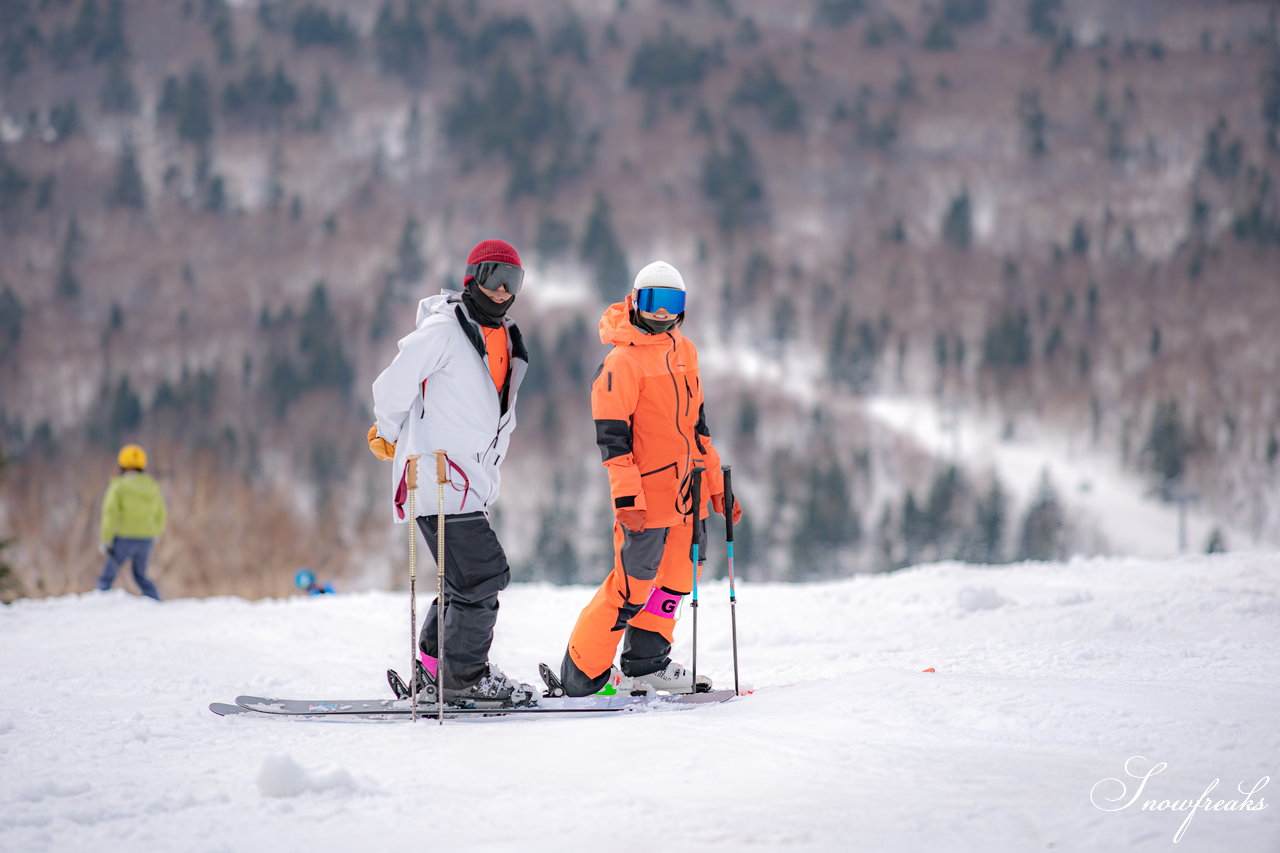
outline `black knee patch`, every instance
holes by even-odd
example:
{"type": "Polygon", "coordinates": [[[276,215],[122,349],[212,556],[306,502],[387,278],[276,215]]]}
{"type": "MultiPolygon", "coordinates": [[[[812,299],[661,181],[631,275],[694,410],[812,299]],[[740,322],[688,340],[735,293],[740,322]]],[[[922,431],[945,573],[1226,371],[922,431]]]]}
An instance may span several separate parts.
{"type": "Polygon", "coordinates": [[[625,602],[619,609],[618,619],[615,625],[610,629],[613,631],[620,631],[625,629],[632,618],[644,607],[644,603],[637,603],[625,602]]]}

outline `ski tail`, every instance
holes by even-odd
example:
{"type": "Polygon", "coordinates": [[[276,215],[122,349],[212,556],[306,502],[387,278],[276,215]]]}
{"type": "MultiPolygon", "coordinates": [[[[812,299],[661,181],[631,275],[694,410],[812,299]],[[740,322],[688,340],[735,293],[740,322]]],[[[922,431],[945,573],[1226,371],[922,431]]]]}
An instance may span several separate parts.
{"type": "MultiPolygon", "coordinates": [[[[417,659],[414,663],[414,678],[419,704],[434,701],[435,693],[435,680],[421,662],[417,659]]],[[[397,699],[410,699],[413,694],[413,688],[405,682],[401,676],[393,669],[387,669],[387,681],[397,699]]]]}
{"type": "Polygon", "coordinates": [[[543,663],[539,663],[539,673],[547,688],[543,696],[549,698],[565,697],[565,690],[562,683],[559,678],[547,664],[543,663]]]}

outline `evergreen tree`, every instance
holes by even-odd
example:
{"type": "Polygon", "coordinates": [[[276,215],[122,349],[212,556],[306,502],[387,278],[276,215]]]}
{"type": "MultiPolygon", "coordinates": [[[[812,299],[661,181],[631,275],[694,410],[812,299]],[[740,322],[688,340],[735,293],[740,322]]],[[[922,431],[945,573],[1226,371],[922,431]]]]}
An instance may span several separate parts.
{"type": "Polygon", "coordinates": [[[574,58],[580,65],[587,66],[589,62],[589,37],[586,29],[577,15],[570,11],[569,17],[552,32],[549,43],[549,49],[552,56],[568,55],[574,58]]]}
{"type": "Polygon", "coordinates": [[[213,135],[214,130],[213,115],[213,94],[207,77],[201,68],[197,67],[189,71],[178,105],[178,134],[181,139],[198,144],[206,143],[213,135]]]}
{"type": "Polygon", "coordinates": [[[967,491],[967,485],[961,472],[956,466],[951,465],[935,474],[921,517],[921,535],[923,543],[936,547],[938,558],[951,554],[946,546],[958,537],[957,525],[954,517],[958,503],[967,491]]]}
{"type": "Polygon", "coordinates": [[[127,376],[119,381],[110,397],[107,410],[106,441],[107,445],[115,445],[122,435],[138,428],[142,421],[143,411],[141,403],[127,376]]]}
{"type": "Polygon", "coordinates": [[[861,518],[854,506],[845,473],[839,466],[829,463],[819,463],[812,466],[806,479],[805,496],[800,518],[793,535],[793,576],[797,579],[832,576],[833,558],[839,549],[858,544],[863,536],[861,518]]]}
{"type": "Polygon", "coordinates": [[[779,133],[800,130],[802,106],[791,88],[778,74],[773,64],[766,58],[758,64],[745,69],[733,97],[733,103],[753,106],[760,110],[771,128],[779,133]]]}
{"type": "Polygon", "coordinates": [[[1019,368],[1027,366],[1030,362],[1032,348],[1029,324],[1029,317],[1025,309],[1012,310],[1006,309],[996,324],[987,330],[983,344],[983,366],[993,368],[1019,368]]]}
{"type": "Polygon", "coordinates": [[[314,286],[306,310],[302,316],[299,344],[304,360],[302,378],[304,387],[332,387],[347,391],[355,373],[347,357],[342,343],[343,337],[336,320],[329,308],[325,282],[319,281],[314,286]]]}
{"type": "Polygon", "coordinates": [[[1027,11],[1029,32],[1042,38],[1052,41],[1058,36],[1059,27],[1053,17],[1061,10],[1062,0],[1029,0],[1027,11]]]}
{"type": "Polygon", "coordinates": [[[1268,138],[1272,151],[1280,153],[1280,44],[1273,44],[1270,52],[1270,56],[1261,78],[1263,93],[1262,116],[1268,127],[1268,138]]]}
{"type": "Polygon", "coordinates": [[[601,296],[608,302],[616,301],[625,295],[631,284],[631,275],[625,254],[614,232],[608,200],[602,192],[598,191],[592,211],[585,225],[579,252],[581,260],[590,267],[601,296]]]}
{"type": "Polygon", "coordinates": [[[1048,153],[1045,135],[1047,124],[1047,118],[1041,106],[1039,90],[1022,91],[1019,99],[1018,116],[1022,120],[1028,146],[1028,152],[1034,160],[1044,156],[1048,153]]]}
{"type": "Polygon", "coordinates": [[[1024,517],[1018,548],[1018,559],[1043,561],[1061,559],[1066,556],[1065,525],[1065,516],[1057,494],[1046,472],[1043,472],[1036,498],[1024,517]]]}
{"type": "Polygon", "coordinates": [[[420,283],[425,272],[425,261],[421,249],[422,237],[420,224],[416,216],[411,213],[406,219],[397,249],[397,278],[407,291],[420,283]]]}
{"type": "Polygon", "coordinates": [[[904,499],[901,516],[901,537],[904,548],[904,560],[906,565],[912,565],[919,561],[922,552],[927,544],[927,531],[924,513],[920,509],[913,493],[908,492],[904,499]]]}
{"type": "Polygon", "coordinates": [[[50,126],[57,141],[62,141],[82,131],[83,127],[77,100],[73,97],[50,108],[49,119],[50,126]]]}
{"type": "Polygon", "coordinates": [[[31,181],[25,174],[5,158],[2,147],[0,147],[0,213],[17,208],[25,193],[29,189],[31,181]]]}
{"type": "Polygon", "coordinates": [[[1002,546],[1007,516],[1007,499],[998,479],[994,479],[986,494],[980,497],[975,504],[972,529],[968,538],[968,545],[962,557],[966,560],[982,564],[993,564],[1002,562],[1003,558],[1002,546]]]}
{"type": "Polygon", "coordinates": [[[955,50],[956,44],[951,23],[943,14],[933,20],[926,33],[923,43],[923,47],[928,50],[938,51],[955,50]]]}
{"type": "Polygon", "coordinates": [[[295,47],[304,48],[313,46],[334,47],[347,51],[353,51],[358,43],[358,33],[345,12],[331,13],[326,9],[313,3],[308,3],[297,12],[294,18],[291,31],[295,47]]]}
{"type": "Polygon", "coordinates": [[[553,498],[543,513],[539,525],[539,531],[533,552],[536,564],[533,568],[534,576],[559,584],[571,584],[580,580],[581,563],[573,538],[576,496],[570,493],[562,477],[555,478],[553,498]]]}
{"type": "Polygon", "coordinates": [[[400,76],[410,83],[417,79],[425,65],[427,53],[427,32],[419,17],[419,3],[406,2],[403,17],[398,16],[392,0],[384,0],[377,17],[373,32],[374,51],[382,71],[400,76]]]}
{"type": "Polygon", "coordinates": [[[967,189],[953,200],[944,219],[942,227],[942,235],[944,240],[957,248],[967,250],[972,245],[973,233],[971,204],[967,189]]]}
{"type": "Polygon", "coordinates": [[[814,12],[814,23],[820,26],[838,29],[844,27],[865,10],[865,0],[820,0],[814,12]]]}
{"type": "Polygon", "coordinates": [[[1158,401],[1142,453],[1152,472],[1156,474],[1162,490],[1167,494],[1181,481],[1185,470],[1186,459],[1191,450],[1191,442],[1182,424],[1178,403],[1172,400],[1158,401]]]}
{"type": "Polygon", "coordinates": [[[210,33],[216,46],[217,59],[221,65],[230,66],[235,62],[237,52],[234,37],[234,23],[231,7],[228,0],[203,0],[202,9],[202,19],[209,24],[210,33]]]}
{"type": "Polygon", "coordinates": [[[138,165],[134,145],[126,140],[121,152],[115,184],[108,200],[111,207],[128,207],[138,210],[146,209],[146,188],[138,165]]]}
{"type": "Polygon", "coordinates": [[[829,375],[834,382],[844,385],[858,393],[865,393],[872,390],[877,365],[882,347],[882,341],[873,324],[865,320],[855,323],[851,307],[846,303],[841,306],[834,323],[828,351],[829,375]]]}
{"type": "Polygon", "coordinates": [[[68,299],[75,299],[80,295],[81,287],[78,279],[74,272],[73,266],[82,256],[85,246],[85,239],[81,232],[77,217],[73,215],[69,220],[60,260],[55,290],[59,296],[68,299]]]}
{"type": "Polygon", "coordinates": [[[979,23],[987,19],[989,0],[943,0],[942,9],[942,15],[955,26],[963,27],[979,23]]]}
{"type": "MultiPolygon", "coordinates": [[[[16,577],[14,567],[4,558],[4,552],[16,542],[15,538],[0,539],[0,602],[8,602],[23,595],[23,587],[16,577]]],[[[4,470],[9,464],[8,456],[2,443],[0,443],[0,486],[4,481],[4,470]]]]}
{"type": "Polygon", "coordinates": [[[157,110],[160,115],[176,115],[180,112],[183,93],[183,86],[177,77],[170,75],[165,78],[163,82],[160,96],[157,103],[157,110]]]}
{"type": "Polygon", "coordinates": [[[1085,256],[1089,253],[1090,241],[1086,227],[1083,221],[1078,219],[1074,224],[1071,237],[1071,251],[1075,254],[1081,256],[1085,256]]]}
{"type": "Polygon", "coordinates": [[[409,164],[414,165],[419,161],[423,148],[425,130],[420,103],[415,99],[411,106],[405,125],[403,136],[405,159],[409,164]]]}
{"type": "Polygon", "coordinates": [[[103,111],[108,113],[135,114],[138,109],[138,100],[136,91],[124,62],[114,62],[110,67],[100,93],[100,104],[103,111]]]}
{"type": "Polygon", "coordinates": [[[729,147],[723,151],[713,146],[704,159],[701,172],[701,185],[704,195],[716,208],[718,223],[722,232],[730,233],[752,222],[768,219],[764,184],[760,174],[760,168],[744,134],[734,130],[729,133],[729,147]]]}
{"type": "Polygon", "coordinates": [[[538,253],[544,260],[562,256],[572,246],[572,234],[570,224],[544,212],[540,217],[535,242],[535,246],[538,253]]]}
{"type": "Polygon", "coordinates": [[[20,301],[6,281],[0,293],[0,363],[7,363],[8,358],[16,349],[22,336],[25,310],[20,301]]]}
{"type": "Polygon", "coordinates": [[[127,36],[127,25],[125,21],[125,0],[109,0],[104,18],[94,34],[92,49],[92,56],[95,62],[108,61],[119,61],[128,58],[130,53],[127,36]]]}
{"type": "Polygon", "coordinates": [[[686,87],[696,87],[702,82],[712,62],[711,52],[707,48],[694,45],[684,34],[673,29],[665,20],[658,36],[647,39],[641,43],[633,56],[627,79],[627,86],[642,90],[652,96],[686,87]]]}

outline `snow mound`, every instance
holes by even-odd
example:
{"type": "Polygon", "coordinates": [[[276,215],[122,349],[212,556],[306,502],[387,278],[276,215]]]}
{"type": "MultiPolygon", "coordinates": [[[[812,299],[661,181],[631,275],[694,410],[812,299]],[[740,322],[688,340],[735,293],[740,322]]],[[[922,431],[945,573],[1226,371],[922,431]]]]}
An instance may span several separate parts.
{"type": "Polygon", "coordinates": [[[307,770],[288,754],[275,754],[265,758],[259,770],[257,781],[259,792],[265,796],[282,798],[298,796],[309,792],[338,791],[355,791],[359,787],[351,773],[342,767],[325,770],[307,770]]]}
{"type": "Polygon", "coordinates": [[[959,590],[957,601],[960,611],[968,613],[983,611],[997,610],[1010,602],[998,594],[995,589],[989,586],[974,587],[967,586],[959,590]]]}

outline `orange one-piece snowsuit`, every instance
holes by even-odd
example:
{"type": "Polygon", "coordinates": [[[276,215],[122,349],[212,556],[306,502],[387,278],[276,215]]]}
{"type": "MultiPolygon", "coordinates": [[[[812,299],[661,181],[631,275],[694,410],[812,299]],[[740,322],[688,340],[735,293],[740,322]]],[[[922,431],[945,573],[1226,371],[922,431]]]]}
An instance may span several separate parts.
{"type": "Polygon", "coordinates": [[[632,295],[608,308],[599,323],[602,342],[612,345],[593,381],[591,398],[598,443],[609,478],[613,507],[645,511],[644,529],[636,532],[614,524],[614,568],[580,615],[571,635],[562,673],[572,678],[605,681],[621,638],[627,634],[620,667],[625,675],[642,675],[658,671],[668,663],[680,599],[692,590],[691,547],[695,512],[690,491],[695,467],[706,469],[696,523],[707,517],[706,498],[724,492],[719,454],[713,446],[703,411],[703,391],[695,345],[676,328],[662,334],[647,334],[631,323],[632,295]]]}

